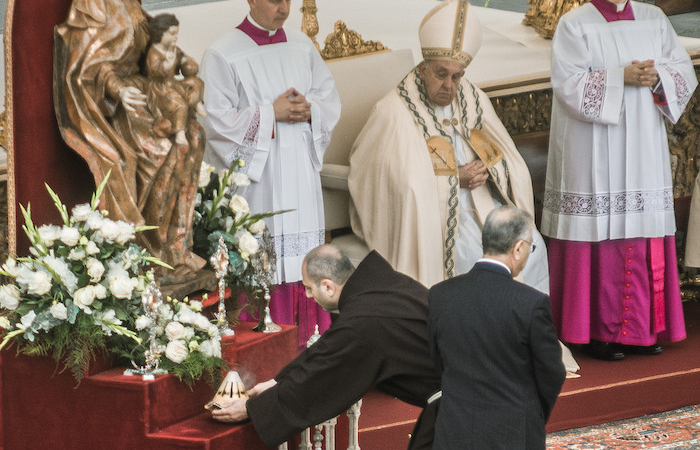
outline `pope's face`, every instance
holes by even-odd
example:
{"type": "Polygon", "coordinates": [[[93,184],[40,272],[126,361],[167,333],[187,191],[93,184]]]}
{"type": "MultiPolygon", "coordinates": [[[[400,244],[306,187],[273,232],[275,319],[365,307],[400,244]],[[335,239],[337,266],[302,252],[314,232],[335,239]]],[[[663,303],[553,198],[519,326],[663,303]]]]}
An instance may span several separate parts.
{"type": "Polygon", "coordinates": [[[248,0],[251,16],[256,23],[268,30],[273,31],[282,27],[289,15],[291,0],[248,0]]]}
{"type": "Polygon", "coordinates": [[[447,106],[453,101],[457,94],[460,82],[465,72],[464,68],[459,62],[443,60],[434,60],[421,63],[419,70],[424,81],[428,98],[433,103],[440,106],[447,106]]]}

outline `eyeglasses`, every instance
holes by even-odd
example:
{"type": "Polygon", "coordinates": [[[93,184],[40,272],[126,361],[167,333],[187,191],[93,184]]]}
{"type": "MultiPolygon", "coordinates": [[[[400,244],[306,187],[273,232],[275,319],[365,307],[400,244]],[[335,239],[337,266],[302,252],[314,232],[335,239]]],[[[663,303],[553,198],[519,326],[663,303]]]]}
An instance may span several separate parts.
{"type": "Polygon", "coordinates": [[[520,240],[530,245],[530,252],[533,253],[536,249],[536,244],[533,244],[532,242],[522,239],[520,240]]]}

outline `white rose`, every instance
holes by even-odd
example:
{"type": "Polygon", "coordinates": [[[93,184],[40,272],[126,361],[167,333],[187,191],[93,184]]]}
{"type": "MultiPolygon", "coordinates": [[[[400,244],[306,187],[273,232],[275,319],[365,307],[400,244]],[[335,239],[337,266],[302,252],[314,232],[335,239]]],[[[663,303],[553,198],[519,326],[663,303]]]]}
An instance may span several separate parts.
{"type": "Polygon", "coordinates": [[[79,247],[75,247],[70,250],[68,257],[69,260],[76,261],[80,261],[84,259],[87,255],[87,254],[84,248],[79,247]]]}
{"type": "Polygon", "coordinates": [[[128,272],[117,264],[113,264],[110,268],[107,277],[110,291],[115,298],[127,299],[131,298],[134,289],[138,281],[130,278],[128,272]]]}
{"type": "Polygon", "coordinates": [[[170,341],[180,340],[184,339],[186,335],[186,331],[184,326],[178,322],[174,321],[167,324],[165,328],[165,333],[170,341]]]}
{"type": "Polygon", "coordinates": [[[94,301],[96,297],[95,286],[89,285],[76,290],[73,296],[73,301],[76,306],[81,309],[87,314],[91,314],[91,311],[89,307],[94,301]]]}
{"type": "Polygon", "coordinates": [[[243,252],[250,254],[254,254],[258,251],[259,247],[259,243],[253,235],[246,231],[242,232],[238,239],[238,248],[243,252]]]}
{"type": "Polygon", "coordinates": [[[48,246],[52,246],[55,240],[60,239],[61,233],[61,228],[57,226],[51,225],[42,225],[37,229],[40,239],[48,246]]]}
{"type": "Polygon", "coordinates": [[[134,239],[135,235],[135,231],[133,226],[126,222],[122,221],[118,221],[117,224],[119,228],[119,233],[115,240],[120,244],[125,244],[130,241],[134,239]]]}
{"type": "Polygon", "coordinates": [[[87,221],[93,211],[89,204],[85,203],[85,204],[76,205],[71,212],[72,218],[77,221],[83,222],[87,221]]]}
{"type": "Polygon", "coordinates": [[[214,337],[219,336],[219,331],[217,326],[212,324],[211,323],[207,330],[207,332],[210,337],[214,337]]]}
{"type": "Polygon", "coordinates": [[[210,321],[203,315],[202,314],[198,314],[195,319],[193,325],[197,328],[203,331],[204,331],[208,330],[210,325],[211,325],[210,321]]]}
{"type": "Polygon", "coordinates": [[[87,274],[91,277],[91,282],[95,283],[100,281],[105,271],[104,265],[98,260],[94,258],[89,258],[86,265],[87,267],[87,274]]]}
{"type": "Polygon", "coordinates": [[[66,306],[62,303],[54,303],[50,308],[50,314],[55,318],[59,320],[66,320],[67,318],[67,310],[66,306]]]}
{"type": "Polygon", "coordinates": [[[152,324],[152,320],[148,317],[144,315],[142,315],[135,321],[135,325],[136,329],[140,331],[150,327],[152,324]]]}
{"type": "Polygon", "coordinates": [[[115,241],[120,234],[120,229],[119,225],[115,222],[108,219],[104,219],[101,226],[100,226],[99,230],[101,234],[106,240],[115,241]]]}
{"type": "Polygon", "coordinates": [[[0,329],[10,329],[11,325],[10,321],[5,317],[4,316],[0,316],[0,329]]]}
{"type": "Polygon", "coordinates": [[[208,357],[213,357],[214,355],[214,349],[211,340],[207,340],[202,342],[199,346],[199,351],[208,357]]]}
{"type": "Polygon", "coordinates": [[[237,218],[250,213],[250,209],[247,200],[243,197],[235,193],[231,198],[229,202],[229,207],[235,214],[237,218]]]}
{"type": "Polygon", "coordinates": [[[20,298],[20,291],[18,287],[14,285],[2,285],[0,288],[0,306],[8,310],[15,310],[19,306],[20,298]]]}
{"type": "Polygon", "coordinates": [[[235,171],[232,175],[231,177],[234,184],[241,187],[245,187],[249,185],[250,185],[250,180],[247,174],[241,172],[235,171]]]}
{"type": "Polygon", "coordinates": [[[185,338],[186,340],[190,340],[194,338],[195,334],[195,330],[191,327],[185,327],[185,338]]]}
{"type": "Polygon", "coordinates": [[[158,309],[158,316],[163,318],[168,321],[172,320],[174,314],[171,307],[166,304],[162,304],[158,309]]]}
{"type": "Polygon", "coordinates": [[[107,294],[107,290],[105,286],[104,286],[100,284],[94,286],[95,294],[98,299],[102,299],[106,298],[107,294]]]}
{"type": "Polygon", "coordinates": [[[166,347],[165,353],[166,357],[175,363],[178,364],[182,363],[189,355],[188,348],[185,342],[181,340],[170,341],[166,347]]]}
{"type": "Polygon", "coordinates": [[[183,324],[193,324],[196,319],[196,313],[188,308],[184,307],[175,315],[175,319],[183,324]]]}
{"type": "Polygon", "coordinates": [[[266,223],[262,220],[257,220],[257,221],[253,223],[248,226],[248,229],[252,234],[257,235],[262,235],[266,229],[267,228],[266,223]]]}
{"type": "Polygon", "coordinates": [[[99,254],[100,250],[96,243],[92,241],[89,241],[86,246],[85,248],[88,255],[94,255],[99,254]]]}
{"type": "Polygon", "coordinates": [[[101,227],[104,220],[105,220],[101,213],[97,211],[92,211],[89,215],[86,222],[86,228],[94,230],[99,230],[101,227]]]}
{"type": "Polygon", "coordinates": [[[78,244],[81,236],[80,231],[75,227],[66,227],[64,226],[61,230],[61,235],[60,240],[69,247],[73,247],[78,244]]]}

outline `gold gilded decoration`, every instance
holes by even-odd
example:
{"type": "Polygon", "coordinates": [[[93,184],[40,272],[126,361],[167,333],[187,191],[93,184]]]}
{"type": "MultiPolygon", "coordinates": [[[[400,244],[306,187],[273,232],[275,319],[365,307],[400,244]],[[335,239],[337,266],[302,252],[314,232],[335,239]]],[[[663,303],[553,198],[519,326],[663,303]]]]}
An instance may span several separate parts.
{"type": "Polygon", "coordinates": [[[434,136],[429,138],[426,142],[430,153],[430,157],[433,165],[435,175],[441,176],[458,175],[458,169],[454,149],[451,143],[441,136],[434,136]]]}
{"type": "Polygon", "coordinates": [[[495,141],[482,130],[476,129],[472,129],[470,133],[470,138],[469,143],[472,148],[486,166],[489,170],[496,164],[504,158],[503,151],[492,143],[495,141]]]}
{"type": "Polygon", "coordinates": [[[510,135],[514,135],[538,131],[548,131],[550,126],[550,121],[552,102],[552,91],[550,87],[549,89],[522,92],[491,98],[491,101],[498,116],[506,128],[510,135]]]}
{"type": "Polygon", "coordinates": [[[373,41],[364,41],[361,35],[355,31],[347,28],[344,22],[339,20],[335,24],[333,33],[329,34],[325,41],[325,45],[321,53],[324,60],[329,60],[347,57],[388,50],[383,44],[373,41]]]}
{"type": "MultiPolygon", "coordinates": [[[[14,101],[12,76],[5,76],[5,99],[6,105],[5,114],[6,122],[3,128],[5,135],[4,145],[7,156],[7,171],[8,175],[5,188],[4,209],[8,213],[3,216],[7,218],[5,233],[1,241],[7,243],[7,250],[10,256],[16,256],[17,242],[17,220],[15,171],[14,150],[13,115],[14,101]]],[[[15,0],[8,0],[6,6],[6,17],[4,37],[5,74],[13,74],[13,48],[12,43],[15,0]]]]}
{"type": "Polygon", "coordinates": [[[300,10],[303,14],[302,19],[302,31],[309,37],[320,52],[320,48],[316,38],[319,31],[319,26],[317,16],[318,7],[316,7],[315,0],[303,0],[303,4],[300,10]]]}
{"type": "Polygon", "coordinates": [[[584,4],[586,0],[529,0],[530,9],[526,13],[523,23],[534,27],[542,38],[551,39],[561,16],[567,12],[584,4]]]}

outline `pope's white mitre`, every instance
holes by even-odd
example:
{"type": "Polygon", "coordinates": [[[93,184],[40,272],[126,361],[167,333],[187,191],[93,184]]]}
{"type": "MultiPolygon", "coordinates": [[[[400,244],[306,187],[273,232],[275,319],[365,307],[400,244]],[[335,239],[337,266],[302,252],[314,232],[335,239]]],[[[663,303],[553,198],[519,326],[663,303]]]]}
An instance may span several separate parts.
{"type": "Polygon", "coordinates": [[[482,41],[482,28],[476,13],[467,0],[445,0],[438,6],[429,11],[423,20],[419,28],[419,35],[424,59],[436,59],[457,61],[465,67],[469,64],[478,51],[482,41]]]}

